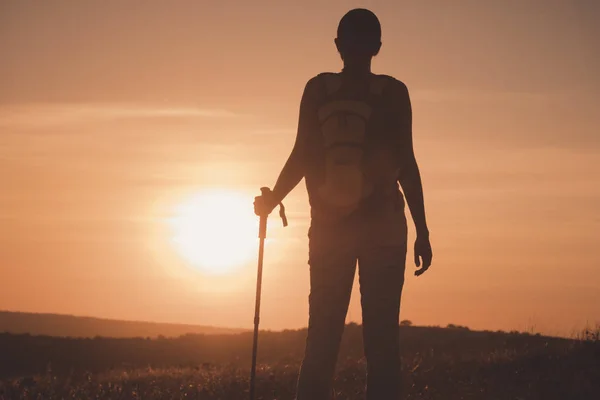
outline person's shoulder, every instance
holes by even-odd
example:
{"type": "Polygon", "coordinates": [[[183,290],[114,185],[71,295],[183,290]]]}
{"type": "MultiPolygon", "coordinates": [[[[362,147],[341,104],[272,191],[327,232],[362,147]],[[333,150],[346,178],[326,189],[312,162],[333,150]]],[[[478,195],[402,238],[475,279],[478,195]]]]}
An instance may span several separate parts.
{"type": "Polygon", "coordinates": [[[341,76],[342,75],[338,72],[322,72],[310,79],[319,80],[328,79],[341,76]]]}
{"type": "Polygon", "coordinates": [[[308,80],[306,86],[307,88],[311,87],[318,87],[323,84],[326,80],[333,79],[334,79],[340,75],[339,73],[331,72],[321,72],[308,80]]]}
{"type": "Polygon", "coordinates": [[[329,72],[322,72],[310,78],[307,82],[304,88],[305,96],[309,96],[313,98],[317,98],[325,92],[327,87],[335,78],[339,76],[339,73],[329,72]]]}
{"type": "Polygon", "coordinates": [[[399,95],[403,95],[408,93],[408,89],[405,83],[399,79],[390,75],[380,74],[374,76],[378,79],[384,84],[386,89],[391,90],[392,94],[399,95]]]}

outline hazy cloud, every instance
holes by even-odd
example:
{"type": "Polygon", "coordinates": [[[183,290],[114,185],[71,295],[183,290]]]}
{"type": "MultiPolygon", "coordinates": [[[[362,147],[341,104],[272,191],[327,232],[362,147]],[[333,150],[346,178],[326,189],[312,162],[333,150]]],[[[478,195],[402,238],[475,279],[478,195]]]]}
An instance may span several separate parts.
{"type": "Polygon", "coordinates": [[[89,104],[61,103],[57,104],[33,104],[4,106],[0,107],[0,127],[23,128],[33,128],[52,127],[82,123],[96,122],[123,119],[174,118],[209,118],[216,119],[240,117],[242,115],[223,109],[215,109],[183,106],[148,105],[111,103],[103,104],[87,103],[89,104]]]}
{"type": "Polygon", "coordinates": [[[477,104],[486,103],[490,103],[533,104],[544,105],[569,100],[581,98],[581,92],[574,90],[532,91],[500,90],[478,89],[466,88],[464,89],[444,89],[440,90],[420,89],[411,90],[411,99],[414,101],[432,102],[437,103],[454,102],[473,103],[477,104]]]}

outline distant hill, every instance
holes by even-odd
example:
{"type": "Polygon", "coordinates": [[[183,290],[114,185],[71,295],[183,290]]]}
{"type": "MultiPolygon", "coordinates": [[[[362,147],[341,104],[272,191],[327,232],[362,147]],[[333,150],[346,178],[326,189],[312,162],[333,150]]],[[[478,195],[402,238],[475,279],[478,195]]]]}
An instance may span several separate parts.
{"type": "Polygon", "coordinates": [[[155,338],[161,335],[167,337],[176,337],[187,334],[223,334],[244,332],[245,330],[196,325],[174,324],[116,320],[56,314],[46,314],[0,311],[0,333],[5,332],[17,334],[45,335],[63,337],[93,337],[98,336],[120,338],[147,337],[155,338]]]}

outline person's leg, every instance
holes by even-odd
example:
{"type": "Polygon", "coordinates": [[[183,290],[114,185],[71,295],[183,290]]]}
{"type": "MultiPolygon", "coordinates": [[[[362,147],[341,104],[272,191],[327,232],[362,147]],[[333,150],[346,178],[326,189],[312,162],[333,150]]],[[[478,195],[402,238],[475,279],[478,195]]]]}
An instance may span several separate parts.
{"type": "Polygon", "coordinates": [[[359,276],[363,317],[363,335],[365,355],[367,360],[367,400],[398,400],[400,396],[400,382],[399,315],[401,294],[404,281],[406,254],[406,221],[403,215],[395,215],[382,225],[373,227],[371,233],[367,228],[364,245],[359,256],[359,276]]]}
{"type": "Polygon", "coordinates": [[[331,232],[315,232],[311,230],[309,245],[310,282],[308,335],[306,343],[305,353],[298,380],[297,400],[327,400],[331,399],[332,385],[339,348],[342,336],[356,268],[357,257],[354,252],[355,246],[351,245],[347,235],[336,235],[331,232]]]}

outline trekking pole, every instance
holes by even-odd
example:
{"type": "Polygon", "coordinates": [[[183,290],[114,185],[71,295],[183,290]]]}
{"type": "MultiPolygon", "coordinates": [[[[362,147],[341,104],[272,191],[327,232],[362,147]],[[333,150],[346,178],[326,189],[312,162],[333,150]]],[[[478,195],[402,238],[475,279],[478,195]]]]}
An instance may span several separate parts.
{"type": "MultiPolygon", "coordinates": [[[[255,306],[254,327],[253,346],[252,359],[249,396],[250,400],[254,400],[255,390],[256,364],[258,341],[258,332],[260,316],[260,307],[261,293],[262,277],[264,250],[264,244],[266,236],[267,226],[267,215],[261,215],[259,222],[259,240],[258,263],[257,281],[255,306]]],[[[285,214],[285,208],[281,202],[279,205],[279,214],[285,228],[287,225],[287,218],[285,214]]],[[[270,193],[270,189],[264,186],[261,190],[262,195],[267,195],[270,193]]]]}

